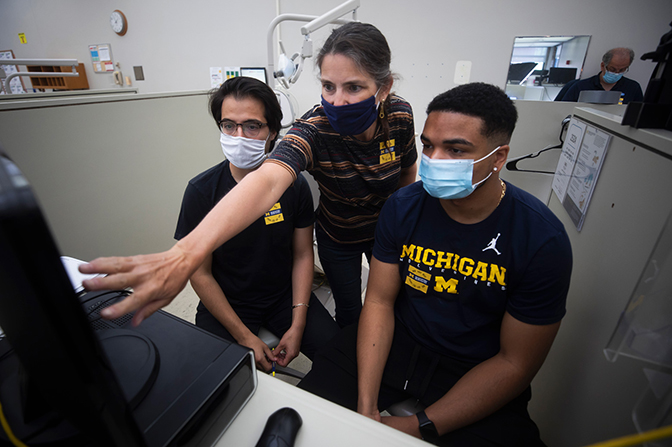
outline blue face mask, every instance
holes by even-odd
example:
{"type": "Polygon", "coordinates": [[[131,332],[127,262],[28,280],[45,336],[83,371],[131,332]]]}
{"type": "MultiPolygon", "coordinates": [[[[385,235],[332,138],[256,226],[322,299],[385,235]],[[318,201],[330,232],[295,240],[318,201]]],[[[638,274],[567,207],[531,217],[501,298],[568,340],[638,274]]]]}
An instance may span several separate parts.
{"type": "Polygon", "coordinates": [[[501,146],[497,146],[492,152],[478,160],[461,160],[439,159],[431,159],[423,153],[420,165],[419,174],[423,183],[423,186],[427,193],[433,197],[441,199],[458,199],[466,197],[472,193],[479,185],[487,180],[492,174],[492,172],[484,179],[472,185],[473,171],[473,165],[489,157],[497,151],[501,146]]]}
{"type": "Polygon", "coordinates": [[[358,135],[364,132],[375,122],[377,115],[377,108],[375,94],[368,99],[352,104],[347,104],[339,106],[332,105],[323,98],[321,102],[326,115],[332,127],[341,135],[358,135]]]}
{"type": "Polygon", "coordinates": [[[624,73],[615,73],[605,70],[605,74],[603,75],[603,79],[605,83],[609,84],[613,84],[617,82],[622,78],[623,74],[624,73]]]}

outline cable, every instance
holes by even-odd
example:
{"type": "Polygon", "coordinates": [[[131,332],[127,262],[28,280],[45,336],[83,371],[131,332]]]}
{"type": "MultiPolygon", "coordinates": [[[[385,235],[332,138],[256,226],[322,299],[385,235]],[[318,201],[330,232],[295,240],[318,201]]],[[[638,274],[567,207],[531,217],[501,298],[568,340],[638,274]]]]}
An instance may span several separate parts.
{"type": "MultiPolygon", "coordinates": [[[[549,101],[553,101],[553,98],[551,98],[547,90],[547,89],[546,85],[542,85],[543,89],[543,93],[548,99],[549,101]]],[[[542,101],[543,99],[543,95],[542,96],[542,101]]]]}
{"type": "Polygon", "coordinates": [[[25,444],[14,435],[5,417],[1,403],[0,406],[0,422],[6,435],[11,443],[16,447],[29,447],[25,444]]]}
{"type": "Polygon", "coordinates": [[[672,437],[672,425],[668,425],[668,426],[633,435],[626,436],[607,441],[601,443],[593,444],[586,447],[626,447],[638,445],[657,440],[669,437],[672,437]]]}
{"type": "Polygon", "coordinates": [[[560,142],[564,144],[563,134],[566,130],[571,120],[572,116],[571,114],[569,115],[563,119],[560,132],[559,138],[560,142]]]}

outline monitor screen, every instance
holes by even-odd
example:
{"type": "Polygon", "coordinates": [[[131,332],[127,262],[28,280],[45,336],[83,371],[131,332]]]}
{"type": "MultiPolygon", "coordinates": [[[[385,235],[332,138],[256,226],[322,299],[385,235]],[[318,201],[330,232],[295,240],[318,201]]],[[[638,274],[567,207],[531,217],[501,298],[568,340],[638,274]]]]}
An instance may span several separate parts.
{"type": "Polygon", "coordinates": [[[523,82],[535,69],[538,63],[532,62],[524,62],[522,63],[510,64],[509,70],[507,78],[507,82],[517,84],[523,82]]]}
{"type": "Polygon", "coordinates": [[[266,75],[266,71],[264,67],[241,67],[241,76],[245,76],[255,78],[265,83],[268,83],[266,75]]]}
{"type": "Polygon", "coordinates": [[[582,102],[600,104],[617,104],[620,102],[622,94],[620,91],[611,90],[611,91],[585,90],[579,92],[579,96],[577,102],[582,102]]]}
{"type": "Polygon", "coordinates": [[[548,82],[550,84],[563,85],[577,78],[576,77],[577,69],[575,68],[555,67],[551,67],[549,71],[549,75],[548,82]]]}

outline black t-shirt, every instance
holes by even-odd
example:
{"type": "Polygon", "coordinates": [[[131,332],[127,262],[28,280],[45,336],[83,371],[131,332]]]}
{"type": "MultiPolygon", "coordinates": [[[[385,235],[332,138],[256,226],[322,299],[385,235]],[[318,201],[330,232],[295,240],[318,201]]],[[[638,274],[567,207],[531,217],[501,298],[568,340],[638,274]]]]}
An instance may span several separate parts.
{"type": "MultiPolygon", "coordinates": [[[[304,228],[312,225],[314,221],[314,213],[312,197],[308,183],[303,176],[299,175],[293,185],[289,187],[277,203],[265,214],[236,236],[225,243],[213,252],[212,273],[231,305],[264,308],[291,293],[292,253],[293,232],[295,228],[304,228]]],[[[225,161],[191,179],[185,192],[175,235],[175,239],[181,239],[194,229],[211,209],[237,184],[231,174],[228,161],[225,161]]]]}
{"type": "Polygon", "coordinates": [[[395,315],[417,342],[434,352],[464,361],[478,363],[492,357],[499,352],[501,321],[507,310],[513,317],[528,324],[543,325],[558,322],[564,315],[572,264],[571,246],[563,225],[545,205],[528,193],[508,183],[506,194],[494,212],[482,222],[470,225],[458,223],[448,216],[437,199],[428,195],[419,181],[394,194],[385,204],[379,217],[373,254],[379,261],[399,264],[402,285],[395,306],[395,315]]]}

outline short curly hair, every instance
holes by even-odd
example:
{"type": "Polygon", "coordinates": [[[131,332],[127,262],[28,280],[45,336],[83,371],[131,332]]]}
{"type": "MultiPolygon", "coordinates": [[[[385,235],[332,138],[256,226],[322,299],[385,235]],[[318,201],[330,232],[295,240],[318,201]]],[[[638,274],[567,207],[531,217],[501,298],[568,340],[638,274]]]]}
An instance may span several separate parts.
{"type": "Polygon", "coordinates": [[[427,108],[427,114],[434,112],[453,112],[480,118],[483,122],[481,133],[487,138],[498,138],[500,144],[508,144],[515,127],[518,115],[514,104],[504,91],[493,85],[485,83],[469,83],[454,88],[438,95],[430,102],[427,108]]]}

